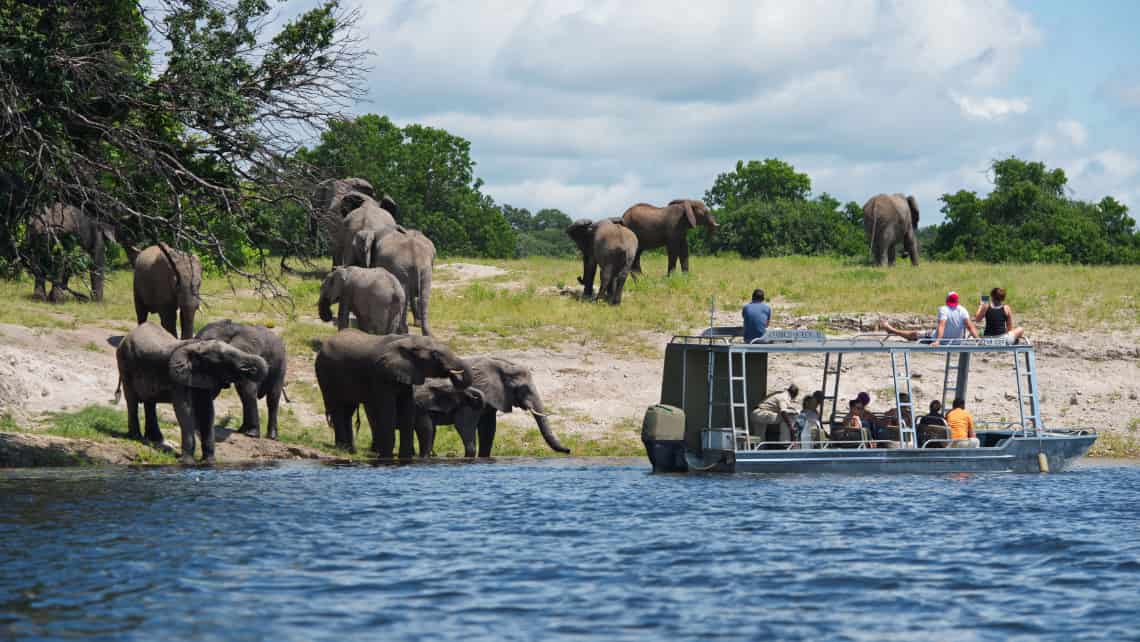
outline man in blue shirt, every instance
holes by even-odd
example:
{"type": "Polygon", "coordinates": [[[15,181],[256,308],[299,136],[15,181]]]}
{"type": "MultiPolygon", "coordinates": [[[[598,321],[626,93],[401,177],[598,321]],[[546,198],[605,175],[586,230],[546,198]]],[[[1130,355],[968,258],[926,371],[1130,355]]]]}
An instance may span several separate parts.
{"type": "Polygon", "coordinates": [[[751,303],[745,305],[742,309],[744,341],[749,343],[765,334],[772,312],[770,305],[764,302],[765,294],[762,289],[756,289],[753,293],[751,303]]]}

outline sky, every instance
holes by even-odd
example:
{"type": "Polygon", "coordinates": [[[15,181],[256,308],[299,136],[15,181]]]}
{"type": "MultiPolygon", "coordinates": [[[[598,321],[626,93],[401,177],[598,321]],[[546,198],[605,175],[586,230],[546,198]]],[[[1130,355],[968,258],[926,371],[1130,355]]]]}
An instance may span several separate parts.
{"type": "MultiPolygon", "coordinates": [[[[781,158],[811,176],[813,191],[860,203],[882,191],[917,195],[925,224],[941,221],[939,196],[962,189],[989,192],[989,163],[1013,155],[1066,170],[1072,197],[1095,201],[1108,194],[1127,204],[1135,217],[1140,203],[1140,2],[990,1],[893,2],[888,0],[710,1],[450,0],[446,2],[398,0],[362,3],[361,33],[374,53],[366,98],[354,111],[387,115],[399,124],[418,123],[444,128],[471,141],[477,174],[494,200],[532,210],[555,207],[578,219],[620,215],[631,203],[702,197],[719,173],[731,171],[737,160],[781,158]]],[[[285,16],[313,5],[315,0],[292,0],[282,8],[285,16]]]]}

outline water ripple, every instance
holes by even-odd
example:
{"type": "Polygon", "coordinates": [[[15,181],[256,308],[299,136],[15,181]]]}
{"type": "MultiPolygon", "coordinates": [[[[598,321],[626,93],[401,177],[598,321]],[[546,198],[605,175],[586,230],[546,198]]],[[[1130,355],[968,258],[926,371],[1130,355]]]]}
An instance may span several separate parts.
{"type": "Polygon", "coordinates": [[[1140,557],[1135,500],[1140,489],[1140,467],[1093,465],[1062,475],[844,476],[652,476],[641,461],[597,464],[580,460],[516,460],[474,465],[351,466],[282,465],[257,468],[0,471],[0,633],[13,638],[331,640],[351,636],[392,640],[677,639],[891,640],[932,639],[1020,640],[1132,639],[1140,629],[1140,557]]]}

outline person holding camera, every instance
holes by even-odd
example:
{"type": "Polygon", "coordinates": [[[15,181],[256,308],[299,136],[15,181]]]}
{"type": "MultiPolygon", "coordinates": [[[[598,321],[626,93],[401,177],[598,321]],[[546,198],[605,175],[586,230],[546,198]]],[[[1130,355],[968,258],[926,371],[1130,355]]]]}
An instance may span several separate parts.
{"type": "Polygon", "coordinates": [[[982,295],[980,305],[974,318],[974,322],[986,321],[982,337],[1001,337],[1008,343],[1013,344],[1018,342],[1024,334],[1024,328],[1015,326],[1011,307],[1005,303],[1006,292],[1004,288],[996,287],[991,290],[989,297],[982,295]]]}

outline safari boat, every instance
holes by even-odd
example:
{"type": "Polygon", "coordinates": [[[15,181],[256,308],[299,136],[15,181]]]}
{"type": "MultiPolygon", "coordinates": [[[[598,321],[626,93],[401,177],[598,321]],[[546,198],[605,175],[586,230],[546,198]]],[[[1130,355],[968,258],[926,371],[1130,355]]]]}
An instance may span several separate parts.
{"type": "Polygon", "coordinates": [[[675,336],[666,347],[660,402],[648,409],[642,435],[654,472],[846,473],[1048,472],[1061,470],[1086,453],[1097,438],[1094,430],[1047,428],[1042,421],[1034,346],[1025,342],[1012,345],[992,339],[945,340],[936,346],[875,334],[833,339],[811,330],[771,330],[753,343],[744,343],[740,327],[711,327],[698,336],[675,336]],[[1017,421],[987,422],[975,417],[979,447],[949,448],[949,430],[931,439],[926,426],[917,431],[914,422],[918,419],[911,387],[911,357],[923,354],[944,355],[942,402],[945,409],[955,397],[966,398],[972,356],[988,355],[989,367],[1004,360],[1012,377],[1017,421]],[[825,398],[819,412],[824,427],[843,439],[818,441],[809,449],[794,441],[775,441],[749,433],[749,411],[769,393],[768,366],[770,359],[801,358],[808,354],[823,355],[822,389],[825,398]],[[840,434],[839,385],[844,359],[882,358],[891,371],[896,422],[890,440],[848,439],[840,434]]]}

